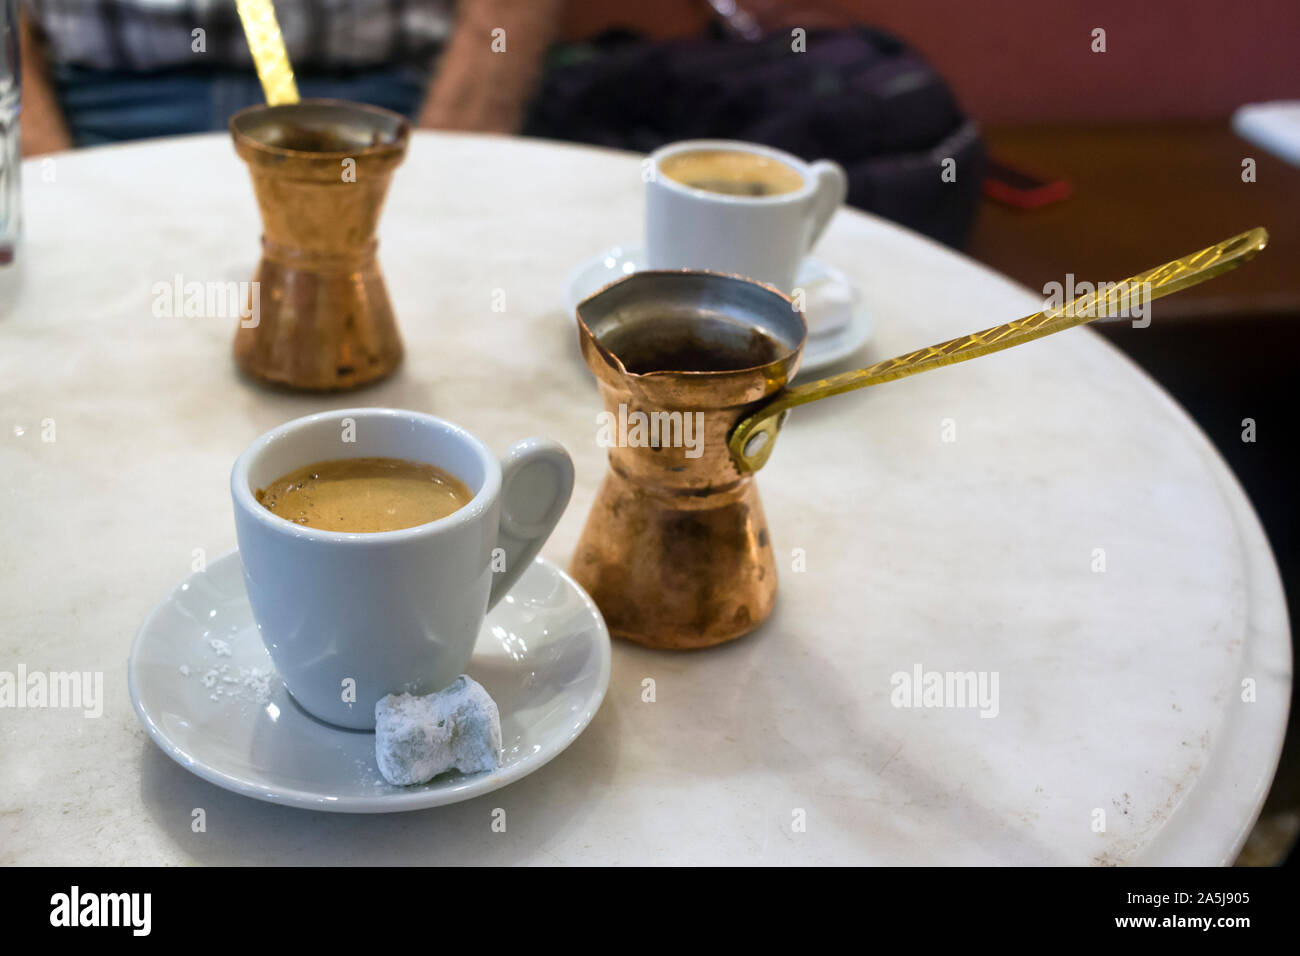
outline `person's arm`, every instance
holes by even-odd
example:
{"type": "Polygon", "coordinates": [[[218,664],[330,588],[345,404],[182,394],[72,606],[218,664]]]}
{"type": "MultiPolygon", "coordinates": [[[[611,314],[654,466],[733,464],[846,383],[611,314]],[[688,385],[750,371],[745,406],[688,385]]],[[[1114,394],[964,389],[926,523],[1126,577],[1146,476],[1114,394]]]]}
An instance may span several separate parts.
{"type": "Polygon", "coordinates": [[[43,43],[24,10],[20,16],[20,42],[22,101],[20,123],[22,154],[26,156],[71,149],[72,141],[53,88],[43,43]]]}
{"type": "Polygon", "coordinates": [[[420,127],[510,133],[518,131],[542,68],[545,53],[558,32],[564,0],[461,0],[455,29],[443,55],[428,98],[417,120],[420,127]],[[493,30],[504,30],[505,52],[494,52],[493,30]]]}

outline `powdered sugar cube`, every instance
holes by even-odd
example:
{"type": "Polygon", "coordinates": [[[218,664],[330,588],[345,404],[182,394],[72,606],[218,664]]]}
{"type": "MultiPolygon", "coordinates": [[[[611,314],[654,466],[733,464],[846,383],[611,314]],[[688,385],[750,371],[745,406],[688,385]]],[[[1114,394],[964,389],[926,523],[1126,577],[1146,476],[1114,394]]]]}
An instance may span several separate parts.
{"type": "Polygon", "coordinates": [[[442,691],[428,696],[389,695],[376,703],[376,759],[383,777],[394,785],[420,784],[453,768],[467,774],[495,769],[500,764],[501,734],[498,707],[484,688],[466,675],[461,675],[442,691]]]}

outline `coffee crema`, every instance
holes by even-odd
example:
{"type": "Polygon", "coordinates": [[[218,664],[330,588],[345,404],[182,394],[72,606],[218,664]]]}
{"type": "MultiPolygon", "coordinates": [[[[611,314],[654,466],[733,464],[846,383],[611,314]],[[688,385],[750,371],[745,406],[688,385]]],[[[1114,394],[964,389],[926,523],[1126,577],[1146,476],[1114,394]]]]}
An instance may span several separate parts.
{"type": "Polygon", "coordinates": [[[758,197],[782,195],[798,191],[804,186],[804,178],[798,171],[780,161],[761,154],[734,150],[697,150],[673,154],[659,161],[659,170],[667,177],[685,186],[706,191],[730,195],[758,197]]]}
{"type": "Polygon", "coordinates": [[[280,518],[312,528],[353,533],[377,533],[413,527],[446,517],[470,502],[474,496],[466,484],[448,472],[431,464],[396,458],[366,457],[315,462],[281,476],[254,494],[259,503],[280,518]]]}

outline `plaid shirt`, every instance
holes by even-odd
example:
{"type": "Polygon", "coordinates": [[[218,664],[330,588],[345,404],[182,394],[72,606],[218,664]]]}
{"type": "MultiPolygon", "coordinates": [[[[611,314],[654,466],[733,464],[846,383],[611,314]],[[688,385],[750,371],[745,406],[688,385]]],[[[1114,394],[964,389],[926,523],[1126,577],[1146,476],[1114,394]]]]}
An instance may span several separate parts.
{"type": "MultiPolygon", "coordinates": [[[[33,22],[46,38],[53,64],[142,72],[182,67],[246,68],[252,64],[234,0],[22,0],[33,22]],[[194,51],[196,29],[203,30],[203,52],[194,51]]],[[[427,66],[451,32],[454,0],[273,0],[276,13],[295,71],[308,72],[413,64],[427,66]]]]}

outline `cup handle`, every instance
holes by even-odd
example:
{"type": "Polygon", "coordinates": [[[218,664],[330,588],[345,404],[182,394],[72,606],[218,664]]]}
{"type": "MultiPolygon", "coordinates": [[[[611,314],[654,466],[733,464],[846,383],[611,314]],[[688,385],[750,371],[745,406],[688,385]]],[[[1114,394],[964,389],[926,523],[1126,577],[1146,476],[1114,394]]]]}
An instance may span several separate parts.
{"type": "Polygon", "coordinates": [[[504,569],[494,572],[488,605],[489,610],[506,594],[534,559],[566,508],[573,488],[575,467],[562,445],[548,439],[534,437],[521,440],[511,447],[502,461],[501,513],[497,544],[504,552],[504,569]]]}
{"type": "Polygon", "coordinates": [[[837,209],[844,203],[847,196],[848,186],[847,174],[839,164],[829,160],[817,160],[810,168],[816,183],[810,210],[811,226],[807,246],[808,252],[815,245],[837,209]]]}

